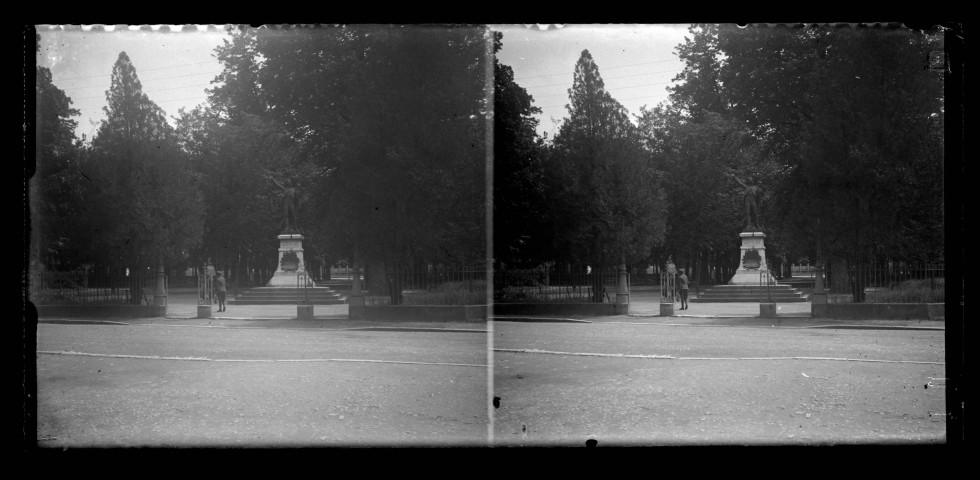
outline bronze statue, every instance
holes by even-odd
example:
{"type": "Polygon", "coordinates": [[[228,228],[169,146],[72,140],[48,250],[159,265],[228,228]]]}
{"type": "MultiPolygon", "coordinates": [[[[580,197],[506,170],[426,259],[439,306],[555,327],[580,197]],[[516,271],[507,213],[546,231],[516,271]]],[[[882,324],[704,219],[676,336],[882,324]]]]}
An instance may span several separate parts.
{"type": "Polygon", "coordinates": [[[732,173],[732,177],[744,188],[745,228],[745,231],[756,231],[761,230],[759,219],[759,211],[758,204],[760,192],[758,185],[755,184],[750,177],[745,183],[732,173]]]}
{"type": "Polygon", "coordinates": [[[297,220],[296,190],[292,185],[289,179],[284,180],[285,185],[279,183],[276,179],[272,178],[272,180],[279,188],[283,190],[283,197],[282,201],[283,209],[283,231],[299,231],[297,220]]]}

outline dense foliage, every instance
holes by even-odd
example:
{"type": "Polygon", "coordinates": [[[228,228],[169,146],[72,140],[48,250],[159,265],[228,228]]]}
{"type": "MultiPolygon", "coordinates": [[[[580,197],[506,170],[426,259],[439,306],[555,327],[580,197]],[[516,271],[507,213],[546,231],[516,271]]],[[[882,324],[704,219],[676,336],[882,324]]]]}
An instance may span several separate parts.
{"type": "MultiPolygon", "coordinates": [[[[901,29],[816,26],[791,28],[696,24],[676,51],[687,67],[676,77],[669,102],[639,111],[635,128],[620,105],[605,92],[597,68],[586,50],[576,66],[574,87],[569,91],[569,114],[553,142],[534,152],[535,139],[497,143],[495,151],[499,192],[545,192],[543,196],[517,195],[524,207],[553,228],[520,239],[528,245],[543,240],[550,247],[535,254],[537,262],[599,263],[624,254],[630,262],[662,264],[668,257],[695,272],[694,278],[724,281],[737,264],[743,216],[743,181],[760,186],[761,219],[771,268],[778,269],[797,260],[835,259],[854,263],[883,259],[940,261],[943,254],[943,72],[929,59],[942,58],[942,33],[901,29]],[[509,177],[520,170],[511,158],[545,158],[543,174],[509,177]]],[[[497,85],[502,92],[519,89],[506,69],[497,69],[497,85]]],[[[517,121],[534,111],[530,101],[505,109],[517,121]]],[[[495,223],[508,222],[498,210],[495,223]]],[[[509,251],[498,245],[498,258],[509,251]]]]}
{"type": "MultiPolygon", "coordinates": [[[[508,266],[533,267],[547,257],[552,246],[553,228],[543,220],[548,211],[547,177],[544,164],[545,150],[542,139],[538,138],[535,130],[538,122],[532,115],[541,111],[532,105],[533,98],[515,82],[512,68],[494,59],[493,194],[493,254],[496,261],[508,266]]],[[[494,32],[494,48],[497,52],[502,46],[502,34],[494,32]]]]}
{"type": "Polygon", "coordinates": [[[818,26],[784,28],[695,25],[676,51],[687,67],[676,77],[669,102],[641,110],[634,119],[606,90],[598,66],[586,49],[576,64],[565,119],[553,139],[537,137],[534,100],[515,80],[513,69],[491,58],[507,39],[483,28],[372,26],[236,29],[214,54],[223,65],[205,105],[179,114],[175,129],[142,91],[137,72],[123,51],[113,68],[105,119],[89,144],[74,137],[76,109],[45,68],[36,68],[36,174],[31,183],[32,251],[39,266],[68,269],[86,263],[126,267],[199,264],[210,257],[221,268],[272,267],[281,214],[279,183],[290,182],[299,191],[299,224],[306,236],[307,261],[327,265],[342,260],[400,268],[430,264],[481,264],[487,255],[487,197],[492,198],[492,255],[498,264],[528,268],[558,264],[568,267],[661,264],[669,257],[696,272],[693,278],[720,281],[737,260],[742,216],[740,178],[761,185],[761,226],[766,233],[767,257],[775,264],[819,257],[859,263],[882,258],[936,260],[943,258],[943,72],[932,60],[943,51],[942,32],[818,26]],[[488,151],[486,132],[495,133],[488,151]]]}
{"type": "Polygon", "coordinates": [[[141,269],[184,260],[200,242],[203,219],[199,189],[185,156],[177,144],[174,130],[167,122],[161,109],[144,95],[136,72],[127,55],[121,52],[113,68],[110,87],[106,92],[106,115],[90,144],[85,144],[74,137],[74,122],[68,119],[78,111],[69,108],[70,101],[63,92],[52,85],[50,71],[38,67],[37,88],[38,100],[37,175],[31,193],[37,268],[72,269],[86,264],[117,268],[141,269]]]}
{"type": "Polygon", "coordinates": [[[931,68],[929,57],[942,56],[942,36],[904,29],[831,27],[791,28],[739,28],[725,25],[716,31],[717,45],[725,60],[719,62],[718,85],[729,106],[729,117],[747,123],[755,137],[766,144],[763,154],[779,165],[779,173],[768,182],[774,197],[771,208],[772,228],[797,255],[815,254],[818,242],[828,255],[854,261],[888,258],[937,260],[942,258],[943,166],[943,70],[931,68]]]}
{"type": "Polygon", "coordinates": [[[551,200],[557,204],[550,219],[555,224],[556,248],[552,253],[556,261],[601,266],[639,260],[647,256],[652,245],[662,240],[664,227],[664,208],[663,195],[649,157],[643,149],[638,131],[628,118],[626,110],[606,91],[598,69],[589,52],[585,49],[575,67],[573,85],[569,92],[568,117],[560,127],[549,152],[548,167],[554,178],[554,195],[551,200]]]}
{"type": "Polygon", "coordinates": [[[80,183],[83,179],[78,170],[78,146],[73,132],[77,122],[71,118],[79,114],[78,110],[71,108],[71,101],[64,92],[53,84],[50,70],[43,67],[36,67],[35,139],[36,143],[34,176],[31,180],[30,209],[32,214],[31,247],[35,253],[34,260],[41,266],[68,268],[84,260],[85,240],[79,236],[79,226],[81,202],[80,183]]]}
{"type": "Polygon", "coordinates": [[[427,263],[483,263],[486,253],[486,148],[484,140],[488,113],[485,72],[489,54],[482,28],[369,26],[309,28],[231,29],[230,38],[215,52],[225,69],[215,80],[206,106],[181,115],[178,130],[183,148],[195,161],[195,169],[208,187],[204,192],[208,220],[200,257],[212,257],[220,263],[243,258],[249,267],[276,268],[264,263],[264,252],[274,252],[281,217],[279,184],[288,182],[298,190],[298,216],[309,270],[346,260],[388,268],[422,267],[427,263]]]}
{"type": "Polygon", "coordinates": [[[258,76],[270,115],[298,143],[300,167],[294,166],[304,177],[300,188],[312,193],[309,207],[324,228],[321,232],[323,248],[347,258],[358,256],[394,265],[414,261],[468,263],[484,261],[486,240],[486,166],[485,125],[489,115],[485,83],[489,54],[484,29],[435,27],[344,27],[309,30],[297,29],[259,32],[256,50],[263,60],[258,76]]]}

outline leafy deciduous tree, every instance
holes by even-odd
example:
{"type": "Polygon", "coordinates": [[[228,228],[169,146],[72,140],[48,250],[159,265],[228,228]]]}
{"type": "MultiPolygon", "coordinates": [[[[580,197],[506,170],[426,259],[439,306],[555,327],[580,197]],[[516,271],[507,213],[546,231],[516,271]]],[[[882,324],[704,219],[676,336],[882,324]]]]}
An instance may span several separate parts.
{"type": "Polygon", "coordinates": [[[324,230],[330,250],[383,261],[394,267],[415,259],[452,262],[483,260],[485,253],[485,118],[489,113],[485,93],[485,66],[489,56],[484,28],[359,27],[346,26],[312,31],[302,29],[259,32],[258,53],[264,58],[259,77],[270,111],[300,144],[301,158],[310,164],[310,186],[319,195],[310,202],[324,230]]]}
{"type": "Polygon", "coordinates": [[[51,71],[43,67],[36,67],[35,152],[35,170],[30,189],[32,228],[31,232],[33,260],[41,263],[36,267],[70,267],[85,259],[84,248],[86,241],[79,233],[78,224],[82,202],[80,182],[84,181],[77,168],[79,149],[74,133],[77,122],[70,117],[79,115],[79,111],[71,107],[71,100],[64,92],[53,84],[51,71]]]}
{"type": "MultiPolygon", "coordinates": [[[[543,162],[543,146],[536,133],[537,121],[532,115],[541,111],[532,105],[533,98],[514,81],[513,69],[494,60],[494,101],[493,236],[494,260],[508,264],[522,266],[533,266],[551,259],[547,248],[549,244],[549,230],[546,223],[541,221],[548,209],[548,200],[545,196],[545,172],[543,162]]],[[[502,33],[494,32],[494,47],[497,52],[501,47],[502,33]]]]}
{"type": "Polygon", "coordinates": [[[628,119],[626,110],[606,92],[598,68],[586,49],[576,64],[568,108],[569,114],[555,138],[549,161],[555,191],[550,198],[560,204],[552,216],[556,232],[555,253],[561,261],[600,266],[636,260],[649,254],[651,246],[663,240],[665,211],[663,192],[658,183],[650,158],[643,149],[637,130],[628,119]]]}
{"type": "Polygon", "coordinates": [[[763,142],[759,157],[772,165],[768,226],[796,256],[811,256],[823,245],[823,254],[861,262],[877,258],[940,258],[942,254],[942,166],[943,98],[941,74],[930,67],[929,59],[942,54],[942,36],[899,29],[817,27],[779,28],[725,25],[692,27],[694,38],[678,49],[689,65],[682,77],[686,83],[674,89],[674,100],[698,122],[697,112],[716,111],[748,126],[754,136],[763,142]]]}
{"type": "Polygon", "coordinates": [[[166,121],[162,110],[147,98],[143,92],[134,67],[123,51],[113,68],[110,90],[106,92],[108,104],[104,109],[106,116],[93,139],[91,149],[85,160],[84,171],[92,181],[87,184],[87,222],[93,241],[91,249],[98,254],[101,263],[139,268],[186,256],[200,241],[202,226],[201,204],[197,186],[186,163],[186,158],[178,147],[173,129],[166,121]]]}

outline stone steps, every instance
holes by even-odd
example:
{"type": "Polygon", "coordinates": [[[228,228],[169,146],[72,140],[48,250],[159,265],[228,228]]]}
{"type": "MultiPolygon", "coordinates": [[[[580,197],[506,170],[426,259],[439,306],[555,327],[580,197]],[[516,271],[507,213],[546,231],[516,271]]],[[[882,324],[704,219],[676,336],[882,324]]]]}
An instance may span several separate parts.
{"type": "Polygon", "coordinates": [[[778,285],[787,285],[795,288],[806,287],[813,287],[815,283],[815,278],[810,278],[790,277],[778,281],[778,285]]]}
{"type": "Polygon", "coordinates": [[[304,289],[285,287],[257,287],[243,292],[228,301],[228,305],[282,305],[307,303],[317,305],[343,304],[347,302],[346,295],[325,287],[313,287],[304,292],[304,289]]]}
{"type": "Polygon", "coordinates": [[[308,303],[300,299],[278,300],[230,300],[226,303],[230,305],[300,305],[304,304],[315,305],[336,305],[347,304],[346,300],[317,300],[311,299],[308,303]]]}
{"type": "Polygon", "coordinates": [[[321,288],[310,288],[308,292],[304,292],[303,289],[290,289],[286,290],[280,289],[273,290],[251,289],[240,293],[239,297],[247,295],[252,296],[288,297],[296,295],[323,296],[328,297],[341,296],[342,294],[331,289],[321,288]]]}
{"type": "Polygon", "coordinates": [[[788,285],[777,285],[768,288],[755,285],[716,285],[701,293],[695,298],[690,299],[690,303],[725,303],[768,302],[771,298],[771,302],[780,303],[805,302],[809,300],[797,290],[788,285]]]}

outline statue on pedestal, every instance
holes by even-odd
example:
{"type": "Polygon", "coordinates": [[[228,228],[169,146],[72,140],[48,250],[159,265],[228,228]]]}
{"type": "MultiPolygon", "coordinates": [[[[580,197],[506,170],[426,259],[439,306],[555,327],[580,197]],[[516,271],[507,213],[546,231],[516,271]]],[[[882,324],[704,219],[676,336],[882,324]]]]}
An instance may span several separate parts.
{"type": "Polygon", "coordinates": [[[759,219],[759,202],[760,188],[749,178],[745,183],[734,174],[730,175],[744,188],[744,192],[745,226],[743,231],[761,231],[759,219]]]}
{"type": "Polygon", "coordinates": [[[296,288],[300,286],[315,286],[306,269],[303,254],[303,234],[299,227],[297,214],[299,200],[298,193],[291,180],[287,178],[280,182],[272,171],[266,170],[266,177],[283,191],[282,206],[281,232],[276,236],[279,241],[278,263],[277,268],[272,277],[267,284],[268,287],[289,288],[296,288]]]}
{"type": "Polygon", "coordinates": [[[296,190],[292,185],[289,179],[284,180],[285,185],[273,178],[271,179],[283,192],[282,204],[283,208],[283,217],[282,222],[283,228],[283,232],[299,232],[297,217],[296,194],[296,190]]]}

